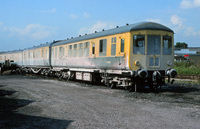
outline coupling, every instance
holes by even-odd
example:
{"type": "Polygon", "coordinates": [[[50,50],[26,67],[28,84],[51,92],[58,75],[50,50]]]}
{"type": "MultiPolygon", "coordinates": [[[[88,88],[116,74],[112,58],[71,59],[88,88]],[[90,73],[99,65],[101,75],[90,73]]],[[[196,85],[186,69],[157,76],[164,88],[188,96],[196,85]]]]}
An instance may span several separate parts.
{"type": "Polygon", "coordinates": [[[152,75],[152,81],[156,81],[161,79],[161,73],[158,71],[154,71],[152,75]]]}

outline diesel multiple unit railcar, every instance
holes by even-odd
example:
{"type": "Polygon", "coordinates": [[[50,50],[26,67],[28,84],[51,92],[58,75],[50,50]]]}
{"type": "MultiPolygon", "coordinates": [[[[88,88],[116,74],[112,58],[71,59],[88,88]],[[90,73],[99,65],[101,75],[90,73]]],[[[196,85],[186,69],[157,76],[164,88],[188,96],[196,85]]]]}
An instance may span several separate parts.
{"type": "Polygon", "coordinates": [[[65,40],[55,41],[27,49],[17,52],[8,52],[0,53],[0,61],[13,60],[17,63],[21,70],[52,76],[57,76],[61,78],[87,81],[96,82],[101,82],[112,88],[119,86],[127,88],[131,90],[135,90],[139,87],[148,85],[152,89],[153,89],[165,83],[165,78],[167,78],[170,83],[170,79],[175,77],[177,73],[173,68],[174,62],[174,32],[169,28],[160,24],[151,22],[142,22],[139,23],[118,27],[108,30],[103,30],[99,32],[95,32],[92,34],[87,34],[74,38],[67,39],[65,40]]]}

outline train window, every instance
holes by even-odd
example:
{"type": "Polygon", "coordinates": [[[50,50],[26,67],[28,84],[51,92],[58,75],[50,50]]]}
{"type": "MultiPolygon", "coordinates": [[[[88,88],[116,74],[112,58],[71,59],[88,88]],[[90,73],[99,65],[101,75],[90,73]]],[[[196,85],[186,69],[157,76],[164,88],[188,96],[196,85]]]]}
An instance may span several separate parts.
{"type": "Polygon", "coordinates": [[[68,57],[72,57],[72,45],[70,45],[68,51],[68,57]]]}
{"type": "Polygon", "coordinates": [[[65,51],[66,49],[65,54],[66,58],[68,55],[68,47],[67,45],[65,51]]]}
{"type": "Polygon", "coordinates": [[[116,37],[113,37],[111,41],[111,43],[116,43],[116,37]]]}
{"type": "Polygon", "coordinates": [[[73,53],[73,57],[77,57],[77,44],[74,44],[73,53]]]}
{"type": "Polygon", "coordinates": [[[147,50],[147,54],[150,55],[157,55],[161,53],[161,36],[159,35],[148,35],[147,43],[148,41],[147,50]]]}
{"type": "Polygon", "coordinates": [[[35,58],[35,51],[33,51],[33,58],[35,58]]]}
{"type": "Polygon", "coordinates": [[[124,52],[125,40],[126,39],[121,39],[121,53],[125,53],[124,52]]]}
{"type": "Polygon", "coordinates": [[[116,55],[116,43],[115,43],[111,45],[111,55],[116,55]]]}
{"type": "Polygon", "coordinates": [[[160,58],[158,57],[154,57],[156,58],[152,57],[149,57],[149,66],[159,66],[160,58]]]}
{"type": "Polygon", "coordinates": [[[83,51],[84,47],[83,49],[83,43],[80,43],[79,46],[79,50],[77,51],[78,53],[78,57],[83,57],[83,51]]]}
{"type": "Polygon", "coordinates": [[[133,38],[133,53],[136,54],[145,54],[145,35],[134,35],[133,38]]]}
{"type": "Polygon", "coordinates": [[[44,50],[42,50],[42,58],[44,55],[44,50]]]}
{"type": "Polygon", "coordinates": [[[38,49],[36,54],[37,58],[40,58],[40,51],[38,49]]]}
{"type": "Polygon", "coordinates": [[[99,56],[106,56],[107,43],[107,39],[102,39],[104,40],[100,40],[99,43],[99,56]]]}
{"type": "Polygon", "coordinates": [[[72,45],[71,46],[70,44],[69,49],[72,49],[72,45]]]}
{"type": "Polygon", "coordinates": [[[155,58],[151,57],[149,59],[149,66],[154,66],[154,59],[155,58]]]}
{"type": "Polygon", "coordinates": [[[48,57],[47,48],[46,50],[46,59],[48,57]]]}
{"type": "Polygon", "coordinates": [[[57,46],[55,49],[55,58],[57,58],[57,46]]]}
{"type": "Polygon", "coordinates": [[[85,42],[84,45],[84,57],[88,57],[89,55],[89,49],[90,45],[89,42],[85,42]]]}
{"type": "Polygon", "coordinates": [[[52,48],[52,52],[51,53],[53,59],[54,57],[54,48],[52,48]]]}
{"type": "Polygon", "coordinates": [[[111,55],[116,55],[116,37],[113,37],[111,40],[111,55]]]}
{"type": "Polygon", "coordinates": [[[64,47],[59,47],[59,58],[60,58],[64,56],[64,47]]]}
{"type": "MultiPolygon", "coordinates": [[[[24,58],[26,61],[26,53],[24,51],[24,58]]],[[[6,61],[6,58],[5,59],[6,61]]]]}
{"type": "Polygon", "coordinates": [[[29,51],[28,54],[28,58],[31,58],[30,53],[29,51]]]}
{"type": "Polygon", "coordinates": [[[171,55],[172,53],[172,37],[170,36],[163,36],[163,55],[171,55]]]}
{"type": "Polygon", "coordinates": [[[93,43],[92,46],[92,54],[95,54],[95,43],[93,43]]]}

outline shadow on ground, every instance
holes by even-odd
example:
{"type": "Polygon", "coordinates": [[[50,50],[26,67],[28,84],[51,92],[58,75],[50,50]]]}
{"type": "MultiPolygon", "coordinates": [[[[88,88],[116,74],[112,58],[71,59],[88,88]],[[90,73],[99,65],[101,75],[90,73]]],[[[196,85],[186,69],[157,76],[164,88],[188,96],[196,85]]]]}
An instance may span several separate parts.
{"type": "MultiPolygon", "coordinates": [[[[73,120],[62,120],[50,118],[35,116],[33,116],[22,114],[17,113],[16,110],[17,109],[21,107],[27,106],[29,104],[35,102],[31,100],[20,99],[16,99],[8,98],[8,96],[9,96],[16,92],[17,91],[14,91],[0,90],[0,128],[3,129],[9,129],[16,128],[14,129],[23,128],[35,129],[33,128],[42,129],[66,129],[72,121],[73,120]]],[[[3,87],[3,85],[0,85],[0,87],[3,87]]]]}
{"type": "Polygon", "coordinates": [[[199,92],[200,90],[200,86],[193,86],[189,85],[191,86],[185,85],[187,86],[173,85],[164,85],[166,86],[161,86],[160,88],[160,86],[156,89],[154,91],[150,90],[150,88],[148,86],[140,88],[139,87],[137,92],[142,93],[162,93],[166,92],[177,93],[186,93],[195,92],[199,92]]]}

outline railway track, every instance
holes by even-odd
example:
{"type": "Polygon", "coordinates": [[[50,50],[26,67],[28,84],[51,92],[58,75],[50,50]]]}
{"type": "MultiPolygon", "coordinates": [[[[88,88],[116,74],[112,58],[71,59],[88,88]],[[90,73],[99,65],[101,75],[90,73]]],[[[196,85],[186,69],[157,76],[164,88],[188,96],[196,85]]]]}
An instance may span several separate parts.
{"type": "Polygon", "coordinates": [[[187,79],[196,80],[200,80],[200,76],[198,75],[177,75],[176,78],[179,79],[187,79]]]}

